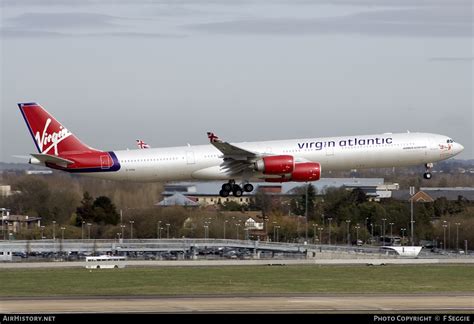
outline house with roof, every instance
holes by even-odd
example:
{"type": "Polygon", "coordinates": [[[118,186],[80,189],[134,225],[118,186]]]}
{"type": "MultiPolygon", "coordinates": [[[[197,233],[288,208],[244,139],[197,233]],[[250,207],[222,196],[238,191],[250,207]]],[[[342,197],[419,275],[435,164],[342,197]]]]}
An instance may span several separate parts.
{"type": "Polygon", "coordinates": [[[33,217],[26,215],[13,215],[9,214],[2,215],[2,229],[6,230],[9,233],[19,233],[24,230],[27,230],[35,228],[39,228],[41,225],[41,217],[33,217]]]}
{"type": "Polygon", "coordinates": [[[474,187],[421,187],[419,191],[423,191],[434,199],[441,198],[439,197],[444,197],[448,200],[452,201],[457,200],[461,197],[467,200],[474,202],[474,187]]]}
{"type": "Polygon", "coordinates": [[[197,207],[200,205],[196,201],[182,194],[182,193],[177,192],[172,195],[165,198],[161,201],[154,205],[156,206],[165,207],[176,206],[193,207],[197,207]]]}
{"type": "Polygon", "coordinates": [[[439,198],[443,197],[448,200],[453,201],[457,200],[461,197],[464,199],[471,201],[474,201],[474,187],[420,187],[420,190],[412,196],[408,190],[399,190],[393,192],[393,198],[399,200],[419,202],[432,202],[439,198]]]}
{"type": "Polygon", "coordinates": [[[433,202],[434,200],[430,195],[423,191],[419,191],[412,195],[411,196],[408,190],[402,190],[395,193],[394,192],[393,198],[398,200],[402,200],[410,202],[413,201],[414,203],[418,203],[433,202]]]}

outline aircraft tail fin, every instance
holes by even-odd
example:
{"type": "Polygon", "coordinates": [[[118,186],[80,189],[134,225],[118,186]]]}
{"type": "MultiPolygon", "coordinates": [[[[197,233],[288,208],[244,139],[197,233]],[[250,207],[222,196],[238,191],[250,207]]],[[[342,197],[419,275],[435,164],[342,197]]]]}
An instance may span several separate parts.
{"type": "Polygon", "coordinates": [[[34,141],[39,153],[43,154],[59,156],[63,153],[74,153],[96,151],[83,143],[73,134],[59,122],[40,105],[36,103],[19,103],[18,105],[34,141]]]}

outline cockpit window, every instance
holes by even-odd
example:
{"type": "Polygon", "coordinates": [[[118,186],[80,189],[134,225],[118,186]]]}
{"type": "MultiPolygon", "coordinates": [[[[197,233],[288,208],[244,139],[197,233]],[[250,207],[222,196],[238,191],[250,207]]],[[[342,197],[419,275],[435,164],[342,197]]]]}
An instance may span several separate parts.
{"type": "Polygon", "coordinates": [[[454,140],[451,139],[447,139],[447,143],[454,143],[454,140]]]}

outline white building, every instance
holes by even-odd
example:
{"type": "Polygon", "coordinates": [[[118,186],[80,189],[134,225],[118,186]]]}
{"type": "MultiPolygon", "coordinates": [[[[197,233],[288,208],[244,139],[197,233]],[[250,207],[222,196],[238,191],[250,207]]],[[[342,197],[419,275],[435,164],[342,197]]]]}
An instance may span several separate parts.
{"type": "Polygon", "coordinates": [[[251,230],[263,230],[264,226],[264,224],[263,222],[261,223],[256,222],[253,218],[248,218],[245,223],[245,228],[251,230]]]}
{"type": "Polygon", "coordinates": [[[12,194],[11,187],[10,185],[0,185],[0,196],[5,197],[10,196],[12,194]]]}
{"type": "Polygon", "coordinates": [[[4,250],[0,250],[0,262],[3,261],[12,261],[12,252],[10,251],[4,250]]]}

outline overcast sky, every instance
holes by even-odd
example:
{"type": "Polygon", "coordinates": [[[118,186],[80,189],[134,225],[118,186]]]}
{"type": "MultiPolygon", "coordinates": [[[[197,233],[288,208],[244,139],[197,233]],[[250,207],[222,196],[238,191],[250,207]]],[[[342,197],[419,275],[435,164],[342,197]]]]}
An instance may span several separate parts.
{"type": "Polygon", "coordinates": [[[230,142],[413,131],[429,132],[447,135],[466,146],[461,158],[474,158],[473,69],[473,0],[341,0],[313,1],[283,0],[274,1],[134,0],[95,1],[89,0],[0,0],[2,12],[0,30],[1,44],[1,104],[0,161],[20,162],[11,155],[26,155],[36,150],[16,103],[38,101],[69,129],[90,146],[106,150],[135,148],[135,139],[142,138],[153,147],[207,143],[206,131],[211,130],[230,142]]]}

